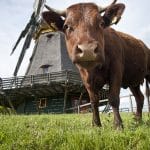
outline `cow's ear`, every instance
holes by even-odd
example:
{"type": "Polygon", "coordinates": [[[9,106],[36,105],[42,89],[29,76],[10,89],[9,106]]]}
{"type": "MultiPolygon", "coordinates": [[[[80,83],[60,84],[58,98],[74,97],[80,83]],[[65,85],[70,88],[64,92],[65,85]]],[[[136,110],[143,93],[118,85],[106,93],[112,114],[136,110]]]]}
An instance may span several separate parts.
{"type": "Polygon", "coordinates": [[[58,14],[56,12],[50,11],[46,11],[42,13],[42,16],[45,22],[51,27],[55,28],[55,30],[59,30],[62,31],[64,23],[64,21],[62,17],[58,14]]]}
{"type": "Polygon", "coordinates": [[[125,5],[121,3],[117,4],[112,5],[106,9],[106,10],[103,16],[104,25],[102,26],[107,27],[113,24],[117,24],[119,21],[120,20],[125,8],[125,5]]]}

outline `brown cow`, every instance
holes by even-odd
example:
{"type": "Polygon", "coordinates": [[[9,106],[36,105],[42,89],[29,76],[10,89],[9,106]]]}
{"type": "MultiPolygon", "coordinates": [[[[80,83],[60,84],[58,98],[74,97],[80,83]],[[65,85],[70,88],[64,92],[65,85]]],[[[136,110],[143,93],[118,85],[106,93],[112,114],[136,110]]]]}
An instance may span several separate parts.
{"type": "Polygon", "coordinates": [[[93,112],[93,125],[101,126],[99,115],[98,106],[99,105],[98,98],[98,90],[106,84],[110,85],[109,96],[109,102],[112,107],[114,114],[114,126],[119,129],[123,127],[121,118],[119,112],[119,105],[120,101],[119,96],[121,87],[125,88],[129,87],[135,97],[137,105],[136,119],[141,121],[142,117],[142,112],[144,97],[140,90],[140,83],[141,85],[146,77],[150,82],[150,65],[148,62],[148,57],[150,52],[143,42],[127,34],[120,32],[116,31],[108,26],[118,23],[124,10],[125,6],[123,3],[115,4],[117,0],[114,0],[112,4],[105,8],[99,7],[95,4],[91,3],[79,3],[71,6],[65,11],[59,12],[59,13],[52,9],[47,6],[50,11],[43,13],[43,17],[48,24],[55,23],[59,31],[64,31],[66,39],[66,43],[69,55],[72,61],[78,68],[84,84],[88,92],[91,101],[91,105],[93,112]],[[102,16],[102,11],[104,13],[102,16]],[[63,17],[65,18],[63,21],[63,17]]]}

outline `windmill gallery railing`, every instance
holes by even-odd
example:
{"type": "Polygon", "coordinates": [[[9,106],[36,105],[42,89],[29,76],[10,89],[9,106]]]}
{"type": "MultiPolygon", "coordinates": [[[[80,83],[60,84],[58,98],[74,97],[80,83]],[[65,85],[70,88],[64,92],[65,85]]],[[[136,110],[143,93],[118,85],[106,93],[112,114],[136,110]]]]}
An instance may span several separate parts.
{"type": "Polygon", "coordinates": [[[82,84],[82,82],[78,73],[71,71],[63,71],[59,72],[56,72],[44,74],[31,75],[27,76],[20,76],[8,78],[2,78],[1,86],[3,90],[10,89],[18,88],[22,88],[27,86],[31,86],[39,84],[50,84],[52,82],[61,83],[65,83],[63,84],[67,83],[82,84]]]}

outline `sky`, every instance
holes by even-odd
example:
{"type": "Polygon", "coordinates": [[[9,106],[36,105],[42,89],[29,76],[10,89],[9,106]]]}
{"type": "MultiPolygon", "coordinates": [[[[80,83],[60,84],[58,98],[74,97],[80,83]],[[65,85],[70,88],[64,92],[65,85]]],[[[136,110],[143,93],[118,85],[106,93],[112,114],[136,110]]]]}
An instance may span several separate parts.
{"type": "MultiPolygon", "coordinates": [[[[29,20],[33,10],[33,6],[34,0],[0,0],[0,55],[0,77],[4,78],[8,77],[12,77],[22,46],[24,41],[22,40],[21,42],[12,56],[10,56],[11,51],[19,35],[29,20]]],[[[150,6],[150,0],[118,0],[118,3],[124,3],[126,6],[126,8],[123,15],[121,20],[120,21],[117,25],[113,25],[112,27],[120,31],[125,32],[134,36],[144,41],[149,48],[150,46],[150,12],[149,14],[150,6]]],[[[46,3],[50,6],[57,9],[64,9],[73,4],[80,2],[95,2],[96,4],[104,6],[110,3],[113,0],[58,0],[46,0],[46,3]]],[[[33,41],[30,48],[27,51],[24,59],[20,69],[18,73],[18,75],[24,75],[26,71],[32,52],[34,45],[34,41],[33,41]]]]}
{"type": "MultiPolygon", "coordinates": [[[[13,76],[13,73],[24,41],[22,40],[15,52],[11,57],[10,55],[11,51],[19,35],[26,25],[30,18],[30,16],[33,10],[33,6],[34,0],[0,0],[0,35],[0,52],[1,50],[0,57],[0,77],[4,78],[5,77],[9,77],[13,76]]],[[[120,21],[117,25],[113,25],[113,28],[120,31],[128,33],[140,39],[142,39],[150,48],[150,18],[149,14],[150,6],[150,1],[148,0],[119,0],[117,1],[126,4],[126,8],[123,15],[121,20],[120,21]]],[[[110,3],[112,1],[110,0],[92,0],[94,1],[88,0],[46,0],[47,4],[54,8],[60,9],[64,9],[68,7],[70,5],[79,2],[94,2],[97,4],[104,6],[110,3]]],[[[29,59],[32,53],[33,48],[34,44],[34,40],[31,45],[30,49],[28,49],[23,62],[19,71],[18,75],[24,75],[29,62],[29,59]]]]}

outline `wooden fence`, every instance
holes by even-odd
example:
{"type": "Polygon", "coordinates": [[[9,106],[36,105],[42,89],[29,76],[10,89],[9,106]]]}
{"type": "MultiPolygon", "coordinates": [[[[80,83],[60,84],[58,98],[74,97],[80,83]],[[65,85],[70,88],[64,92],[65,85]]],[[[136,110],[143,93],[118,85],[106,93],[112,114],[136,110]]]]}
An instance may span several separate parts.
{"type": "MultiPolygon", "coordinates": [[[[119,109],[120,112],[136,112],[137,107],[133,107],[133,101],[132,103],[133,98],[132,100],[133,95],[130,94],[125,96],[120,97],[120,101],[122,98],[128,98],[129,100],[130,106],[128,107],[124,106],[124,107],[119,109]]],[[[80,105],[70,108],[66,109],[66,111],[73,110],[77,110],[74,112],[79,113],[83,111],[81,110],[88,106],[90,109],[91,103],[85,103],[87,104],[80,105]]],[[[99,103],[101,103],[106,102],[107,104],[103,110],[101,111],[104,112],[112,112],[111,106],[107,106],[109,107],[106,106],[110,104],[108,104],[108,99],[102,99],[104,100],[100,100],[99,103]]],[[[146,111],[147,113],[148,109],[148,105],[144,105],[143,110],[144,111],[146,111]]]]}
{"type": "Polygon", "coordinates": [[[17,88],[21,88],[25,86],[31,86],[37,84],[50,84],[52,82],[58,82],[67,83],[65,82],[72,83],[81,84],[82,82],[78,73],[71,71],[63,71],[59,72],[56,72],[44,74],[31,75],[27,76],[20,76],[8,78],[1,78],[0,86],[2,90],[9,89],[17,88]]]}

